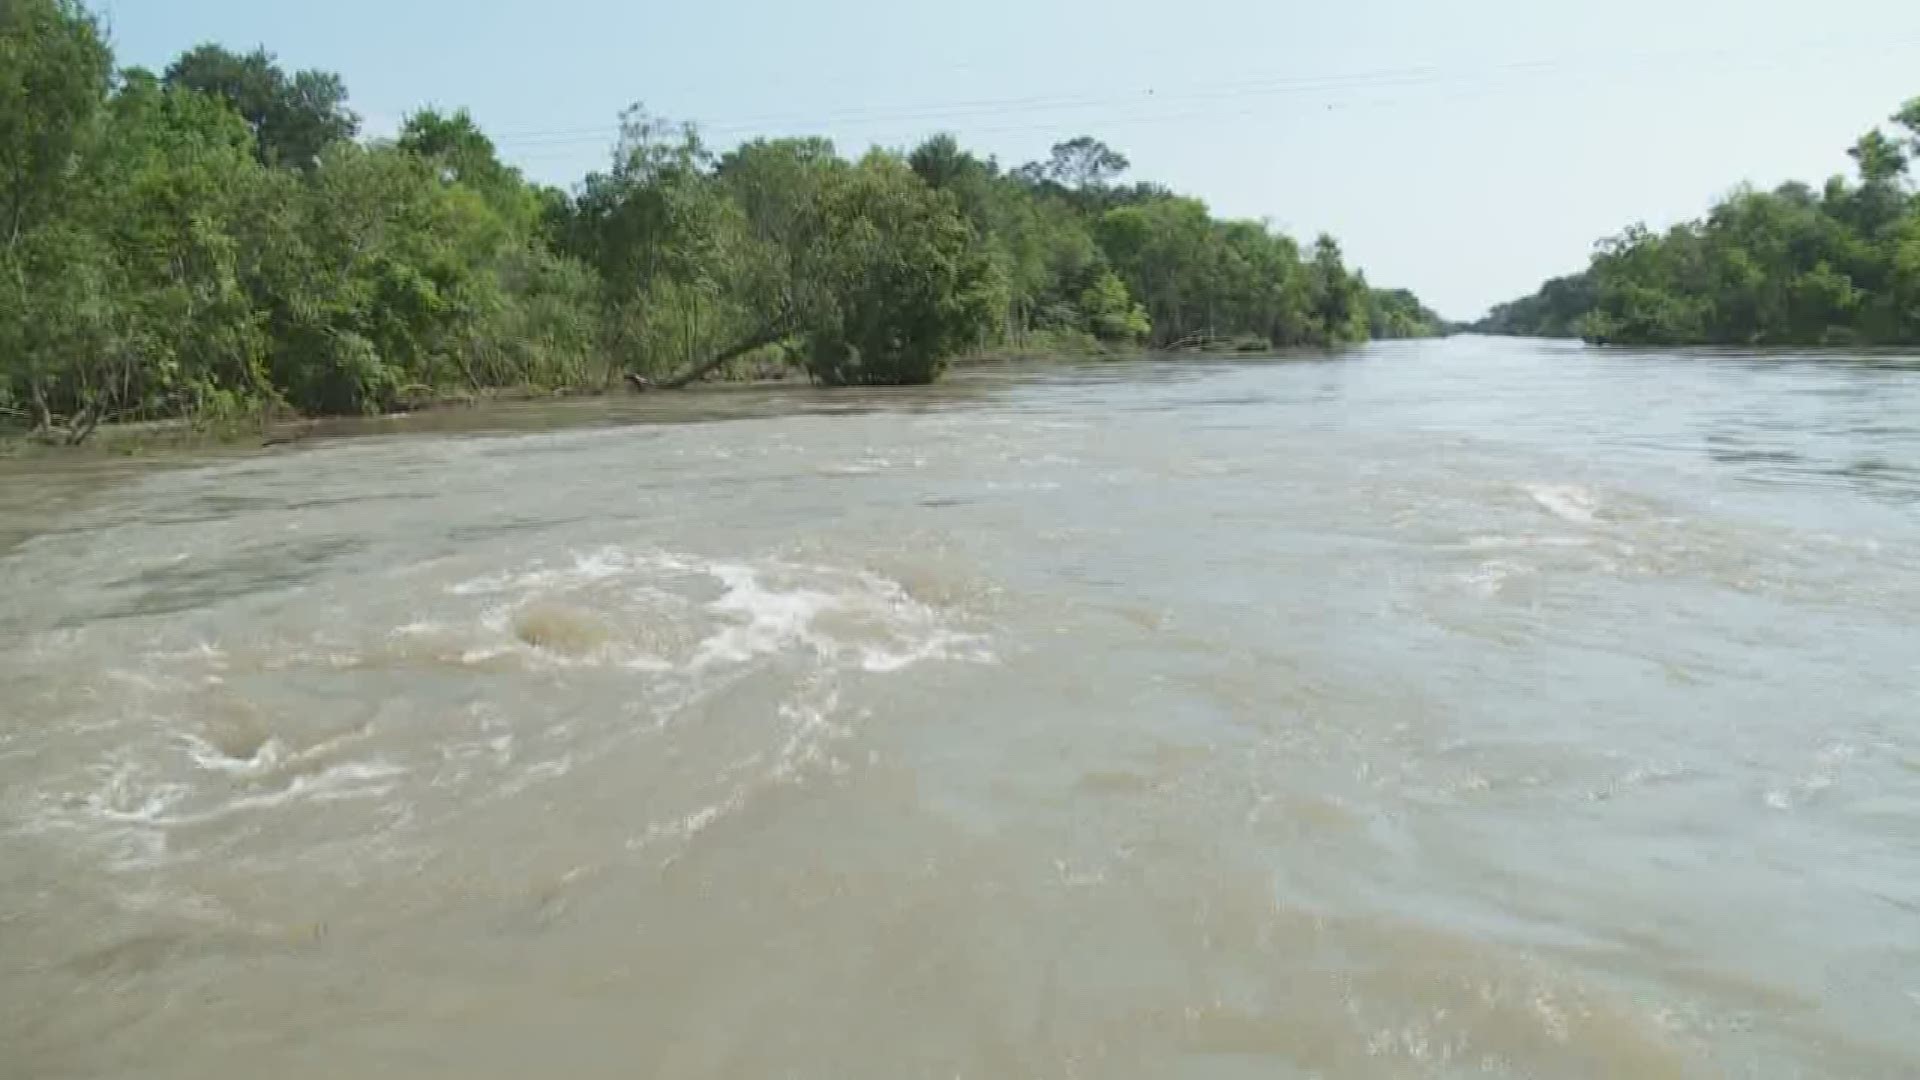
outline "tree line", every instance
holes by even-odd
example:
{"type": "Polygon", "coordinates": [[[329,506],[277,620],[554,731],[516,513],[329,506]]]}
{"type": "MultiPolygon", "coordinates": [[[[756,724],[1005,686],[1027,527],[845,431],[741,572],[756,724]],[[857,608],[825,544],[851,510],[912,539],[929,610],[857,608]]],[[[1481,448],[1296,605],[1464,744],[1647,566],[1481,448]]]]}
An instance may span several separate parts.
{"type": "Polygon", "coordinates": [[[1437,332],[1440,321],[1409,292],[1374,290],[1327,236],[1305,249],[1259,222],[1217,220],[1203,203],[1149,183],[1124,183],[1127,158],[1090,137],[1059,143],[1048,160],[1008,169],[939,135],[908,151],[876,150],[849,160],[822,139],[757,139],[720,152],[693,127],[633,109],[623,115],[610,163],[566,192],[527,181],[466,112],[418,111],[392,140],[363,140],[342,79],[325,71],[286,71],[271,54],[200,45],[159,72],[118,66],[97,19],[79,0],[8,0],[0,6],[0,418],[73,443],[111,420],[378,413],[447,394],[505,389],[604,389],[626,378],[645,386],[678,386],[722,373],[795,368],[826,385],[927,383],[959,354],[1244,342],[1255,348],[1335,344],[1437,332]]]}
{"type": "Polygon", "coordinates": [[[1920,98],[1915,98],[1890,118],[1896,133],[1872,129],[1849,149],[1859,179],[1836,174],[1818,191],[1803,183],[1787,183],[1769,192],[1741,187],[1702,218],[1657,233],[1637,225],[1599,244],[1586,271],[1550,281],[1534,295],[1498,306],[1474,329],[1497,334],[1584,338],[1592,342],[1645,345],[1908,345],[1920,343],[1920,197],[1909,177],[1911,162],[1920,155],[1920,98]]]}

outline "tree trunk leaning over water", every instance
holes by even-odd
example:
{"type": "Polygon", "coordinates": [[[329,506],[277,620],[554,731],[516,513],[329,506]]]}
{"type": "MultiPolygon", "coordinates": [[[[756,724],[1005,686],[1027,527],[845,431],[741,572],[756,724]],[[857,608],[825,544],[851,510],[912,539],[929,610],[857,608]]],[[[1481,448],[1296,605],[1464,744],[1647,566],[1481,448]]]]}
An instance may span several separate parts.
{"type": "Polygon", "coordinates": [[[672,390],[681,389],[704,378],[723,365],[757,349],[773,344],[792,335],[793,329],[784,322],[765,328],[661,381],[652,382],[630,371],[627,376],[628,382],[641,390],[655,389],[672,390]]]}

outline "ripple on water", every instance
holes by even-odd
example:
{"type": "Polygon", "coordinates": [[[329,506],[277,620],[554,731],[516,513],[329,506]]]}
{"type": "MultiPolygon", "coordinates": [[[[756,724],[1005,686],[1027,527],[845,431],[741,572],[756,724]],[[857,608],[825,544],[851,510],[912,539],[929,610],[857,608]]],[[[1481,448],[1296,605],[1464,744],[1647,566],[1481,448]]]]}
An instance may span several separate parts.
{"type": "MultiPolygon", "coordinates": [[[[114,865],[127,869],[157,866],[243,840],[242,834],[284,827],[278,813],[303,804],[366,801],[375,820],[408,821],[423,786],[445,800],[506,798],[555,780],[645,731],[654,731],[752,671],[782,672],[772,690],[776,721],[763,744],[740,749],[764,778],[782,782],[819,763],[820,746],[837,737],[831,682],[851,675],[885,676],[928,661],[990,661],[983,637],[958,627],[953,613],[922,603],[898,582],[866,570],[768,559],[746,562],[610,547],[463,575],[457,560],[435,566],[400,595],[368,595],[351,604],[288,604],[283,635],[230,642],[163,633],[97,694],[49,721],[50,730],[90,727],[99,735],[96,762],[77,773],[35,777],[37,828],[99,836],[114,865]],[[576,714],[582,690],[614,707],[576,714]],[[379,613],[398,615],[381,631],[379,613]]],[[[705,794],[661,818],[666,835],[692,836],[679,826],[736,808],[751,785],[705,794]]],[[[64,662],[58,641],[42,641],[47,663],[64,662]]]]}
{"type": "Polygon", "coordinates": [[[83,504],[13,497],[62,485],[0,464],[0,570],[10,602],[0,613],[0,928],[0,1046],[31,1075],[380,1074],[398,1059],[438,1073],[536,1072],[558,1060],[659,1075],[1300,1076],[1914,1075],[1915,857],[1912,612],[1920,609],[1911,376],[1804,358],[1787,364],[1458,340],[1299,362],[1098,365],[1063,380],[977,370],[925,395],[809,395],[799,418],[766,393],[581,403],[594,419],[732,419],[732,423],[466,439],[401,433],[245,461],[133,470],[83,504]]]}

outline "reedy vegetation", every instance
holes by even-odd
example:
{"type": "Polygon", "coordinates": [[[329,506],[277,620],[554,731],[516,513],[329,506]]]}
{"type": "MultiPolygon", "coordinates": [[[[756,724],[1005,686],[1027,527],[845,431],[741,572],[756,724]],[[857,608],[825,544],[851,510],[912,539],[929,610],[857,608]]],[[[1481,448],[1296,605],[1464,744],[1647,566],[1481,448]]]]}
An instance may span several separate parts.
{"type": "Polygon", "coordinates": [[[504,388],[607,388],[626,374],[674,387],[734,366],[796,365],[821,384],[930,382],[956,354],[1246,339],[1279,347],[1434,333],[1439,321],[1409,293],[1373,291],[1325,236],[1306,252],[1260,223],[1215,220],[1201,203],[1150,184],[1122,185],[1126,158],[1090,138],[1061,143],[1048,161],[1005,171],[939,135],[908,153],[876,150],[849,162],[822,139],[760,140],[715,154],[690,125],[669,123],[636,108],[624,115],[610,165],[567,193],[527,183],[465,112],[420,111],[393,141],[364,142],[337,75],[283,71],[270,55],[198,46],[161,73],[118,69],[96,20],[78,0],[6,0],[0,7],[0,416],[53,440],[79,442],[110,420],[379,412],[440,395],[504,388]]]}
{"type": "Polygon", "coordinates": [[[1856,183],[1836,174],[1817,192],[1804,183],[1787,183],[1768,193],[1742,187],[1700,219],[1680,224],[1660,235],[1638,225],[1598,245],[1587,271],[1550,281],[1536,294],[1498,307],[1476,329],[1491,333],[1584,338],[1599,343],[1659,345],[1880,345],[1920,343],[1920,200],[1908,176],[1911,159],[1920,155],[1920,101],[1917,97],[1891,118],[1898,135],[1872,129],[1849,150],[1860,177],[1856,183]]]}

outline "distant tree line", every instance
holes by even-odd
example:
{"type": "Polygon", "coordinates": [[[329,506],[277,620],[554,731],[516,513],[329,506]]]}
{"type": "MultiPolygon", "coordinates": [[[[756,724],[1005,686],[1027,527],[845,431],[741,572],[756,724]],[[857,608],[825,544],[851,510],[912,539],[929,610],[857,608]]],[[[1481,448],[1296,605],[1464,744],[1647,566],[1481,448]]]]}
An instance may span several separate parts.
{"type": "Polygon", "coordinates": [[[1863,345],[1920,343],[1920,199],[1909,177],[1911,161],[1920,154],[1920,97],[1891,117],[1897,135],[1875,128],[1849,150],[1860,177],[1856,182],[1836,174],[1818,191],[1803,183],[1787,183],[1769,192],[1741,188],[1705,216],[1658,234],[1638,225],[1598,245],[1587,271],[1550,281],[1532,296],[1498,306],[1474,329],[1496,334],[1583,338],[1601,344],[1863,345]]]}
{"type": "Polygon", "coordinates": [[[338,75],[284,70],[271,54],[200,45],[160,72],[118,68],[97,20],[78,0],[5,0],[0,5],[0,419],[73,443],[111,420],[382,412],[445,394],[505,388],[605,388],[626,379],[669,387],[732,371],[794,366],[824,385],[930,382],[953,356],[982,350],[1052,350],[1244,339],[1266,346],[1321,345],[1436,332],[1440,321],[1406,291],[1374,291],[1326,236],[1306,250],[1258,222],[1216,220],[1202,203],[1151,184],[1122,184],[1128,160],[1092,138],[1062,142],[1047,160],[1006,171],[940,135],[907,152],[875,151],[850,161],[819,139],[757,140],[717,153],[692,128],[634,109],[623,115],[610,166],[565,192],[527,182],[465,112],[419,111],[392,140],[365,141],[338,75]]]}

